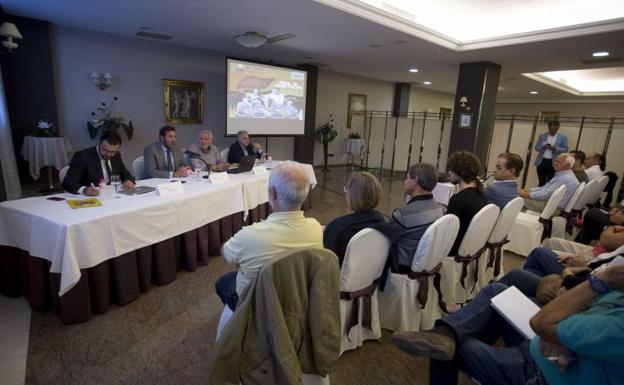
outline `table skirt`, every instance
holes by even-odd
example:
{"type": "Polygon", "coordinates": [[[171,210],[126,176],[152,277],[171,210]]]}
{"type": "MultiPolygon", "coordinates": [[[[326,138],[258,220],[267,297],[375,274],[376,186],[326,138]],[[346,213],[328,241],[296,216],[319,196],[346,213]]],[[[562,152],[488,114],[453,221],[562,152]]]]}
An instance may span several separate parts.
{"type": "MultiPolygon", "coordinates": [[[[93,315],[107,312],[112,304],[124,305],[136,299],[141,293],[150,290],[153,284],[160,286],[174,281],[179,270],[194,271],[200,266],[207,265],[210,256],[219,256],[221,245],[243,227],[243,212],[234,214],[191,231],[155,244],[122,255],[103,262],[93,267],[81,270],[81,277],[78,283],[62,297],[58,296],[60,284],[60,273],[50,273],[50,261],[32,256],[26,251],[6,246],[0,246],[0,293],[9,297],[25,296],[34,310],[45,311],[54,310],[66,325],[88,321],[93,315]]],[[[266,203],[250,210],[246,225],[266,218],[270,212],[270,206],[266,203]]],[[[304,205],[305,210],[310,207],[309,196],[304,205]]]]}

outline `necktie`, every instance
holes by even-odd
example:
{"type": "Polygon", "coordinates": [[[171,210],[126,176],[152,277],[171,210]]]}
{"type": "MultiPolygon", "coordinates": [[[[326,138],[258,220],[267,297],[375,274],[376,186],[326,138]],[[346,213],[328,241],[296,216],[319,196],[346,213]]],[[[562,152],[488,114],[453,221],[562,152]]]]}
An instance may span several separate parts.
{"type": "Polygon", "coordinates": [[[167,155],[167,167],[169,171],[173,171],[173,161],[172,157],[171,152],[168,148],[166,151],[167,155]]]}
{"type": "Polygon", "coordinates": [[[108,160],[104,160],[105,168],[107,173],[107,177],[105,178],[107,182],[107,184],[110,184],[110,178],[112,174],[112,172],[109,161],[108,160]]]}

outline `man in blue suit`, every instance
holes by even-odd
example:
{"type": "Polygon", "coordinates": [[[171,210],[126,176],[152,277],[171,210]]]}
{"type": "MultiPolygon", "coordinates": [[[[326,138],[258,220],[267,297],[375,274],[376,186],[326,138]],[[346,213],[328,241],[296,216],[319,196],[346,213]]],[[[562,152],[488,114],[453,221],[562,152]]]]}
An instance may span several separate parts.
{"type": "Polygon", "coordinates": [[[551,179],[554,177],[555,171],[552,163],[559,155],[568,151],[568,146],[567,137],[563,134],[558,133],[559,127],[560,125],[558,121],[550,121],[548,124],[548,132],[543,133],[539,136],[535,145],[535,149],[538,153],[534,164],[537,168],[538,179],[539,181],[538,186],[543,186],[551,179]]]}

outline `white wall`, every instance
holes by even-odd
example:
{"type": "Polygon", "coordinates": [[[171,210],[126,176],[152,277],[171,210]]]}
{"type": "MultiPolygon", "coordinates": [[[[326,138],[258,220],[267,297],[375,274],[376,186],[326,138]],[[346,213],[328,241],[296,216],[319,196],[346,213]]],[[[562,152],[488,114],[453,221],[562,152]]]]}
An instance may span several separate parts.
{"type": "Polygon", "coordinates": [[[450,94],[431,90],[420,87],[412,86],[410,96],[410,106],[409,111],[420,112],[426,111],[432,113],[438,113],[441,107],[452,109],[454,104],[454,94],[450,94]]]}

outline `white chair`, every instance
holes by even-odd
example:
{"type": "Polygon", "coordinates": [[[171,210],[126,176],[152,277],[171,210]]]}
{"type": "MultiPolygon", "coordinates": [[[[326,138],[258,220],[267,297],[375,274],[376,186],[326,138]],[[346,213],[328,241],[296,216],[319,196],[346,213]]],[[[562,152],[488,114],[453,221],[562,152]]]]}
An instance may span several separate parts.
{"type": "Polygon", "coordinates": [[[479,287],[482,288],[493,279],[496,279],[503,275],[503,248],[505,244],[509,242],[508,237],[512,227],[523,206],[524,200],[520,197],[516,197],[505,205],[501,211],[487,242],[488,250],[488,263],[479,264],[479,287]]]}
{"type": "Polygon", "coordinates": [[[61,170],[60,169],[58,174],[60,183],[62,183],[64,179],[67,174],[69,167],[70,166],[65,166],[61,170]]]}
{"type": "Polygon", "coordinates": [[[221,159],[225,162],[227,162],[228,161],[229,149],[228,147],[220,152],[221,159]]]}
{"type": "Polygon", "coordinates": [[[573,230],[572,223],[574,218],[573,211],[575,206],[577,202],[581,197],[585,189],[586,183],[582,182],[571,197],[568,203],[559,216],[552,218],[552,232],[551,236],[557,238],[565,238],[566,231],[571,235],[573,230]]]}
{"type": "Polygon", "coordinates": [[[139,180],[143,179],[144,173],[144,157],[140,156],[133,161],[132,165],[134,176],[137,179],[135,180],[139,180]]]}
{"type": "Polygon", "coordinates": [[[450,214],[442,217],[428,227],[421,239],[412,261],[410,274],[403,274],[391,273],[386,287],[379,295],[380,320],[382,328],[397,331],[418,331],[432,328],[434,323],[441,315],[439,308],[439,285],[440,277],[439,272],[443,258],[447,256],[451,249],[459,229],[459,219],[454,215],[450,214]]]}
{"type": "Polygon", "coordinates": [[[563,185],[553,192],[541,214],[537,215],[526,212],[521,212],[518,216],[513,226],[509,235],[509,243],[507,249],[519,255],[526,256],[546,238],[551,237],[552,218],[565,194],[566,186],[563,185]]]}
{"type": "Polygon", "coordinates": [[[376,230],[366,228],[354,235],[348,244],[341,270],[340,286],[341,296],[340,306],[342,331],[341,354],[345,351],[357,348],[367,339],[378,339],[382,336],[379,317],[377,292],[378,280],[382,274],[391,244],[387,237],[376,230]],[[364,320],[370,316],[370,325],[364,325],[364,320]]]}
{"type": "Polygon", "coordinates": [[[498,218],[500,210],[495,204],[488,204],[481,209],[472,219],[464,236],[461,242],[456,256],[447,256],[443,258],[441,285],[442,292],[445,303],[451,304],[460,303],[464,303],[473,297],[477,291],[478,275],[480,261],[481,257],[487,249],[486,243],[498,218]]]}
{"type": "Polygon", "coordinates": [[[599,201],[605,188],[609,181],[609,177],[605,175],[597,179],[597,184],[598,184],[596,196],[592,196],[590,201],[586,204],[591,208],[595,206],[599,201]]]}

